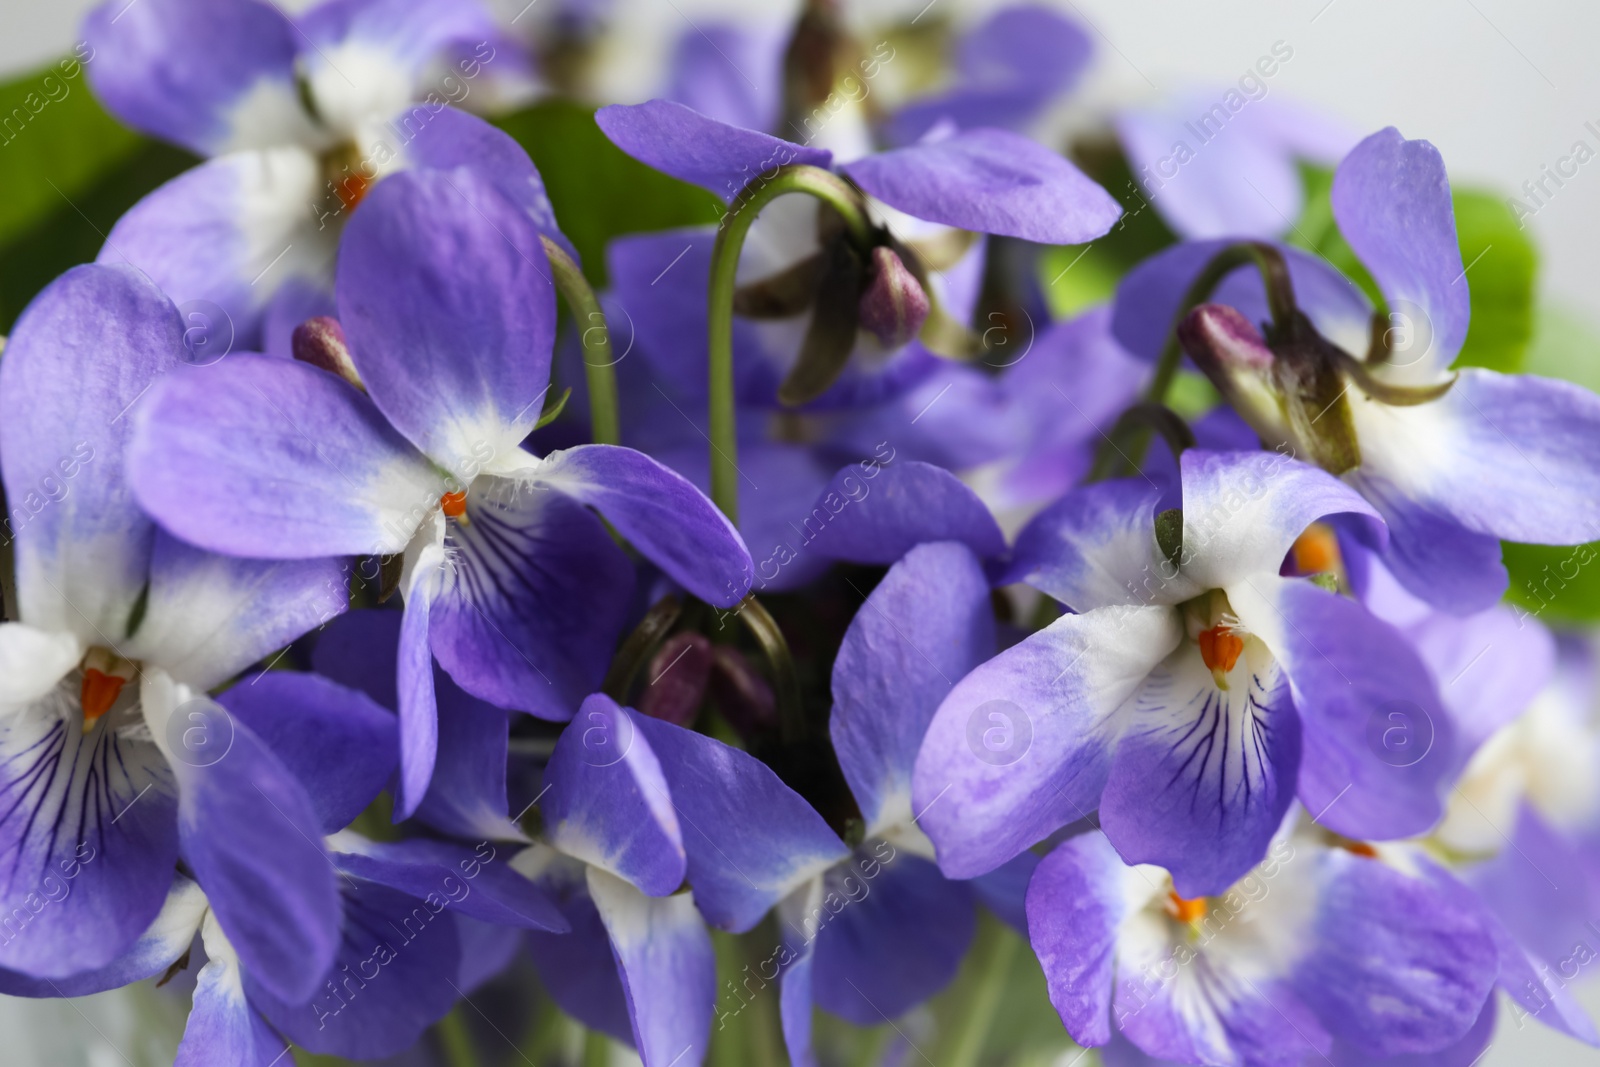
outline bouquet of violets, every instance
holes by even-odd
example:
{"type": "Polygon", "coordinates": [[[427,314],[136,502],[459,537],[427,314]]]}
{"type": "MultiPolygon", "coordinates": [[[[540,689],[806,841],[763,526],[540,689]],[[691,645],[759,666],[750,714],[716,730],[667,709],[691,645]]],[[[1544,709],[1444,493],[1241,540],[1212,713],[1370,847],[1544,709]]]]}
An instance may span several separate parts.
{"type": "MultiPolygon", "coordinates": [[[[1600,709],[1585,568],[1600,537],[1600,397],[1571,381],[1525,373],[1535,261],[1512,205],[1451,184],[1439,150],[1392,128],[1362,134],[1267,93],[1282,41],[1232,88],[1080,117],[1070,138],[1049,123],[1091,60],[1090,35],[1052,8],[1022,4],[969,16],[809,0],[796,17],[690,22],[644,103],[606,100],[621,14],[607,4],[560,2],[502,11],[468,0],[325,0],[290,15],[268,0],[110,0],[89,15],[73,58],[1,90],[0,174],[48,179],[66,203],[2,218],[0,416],[5,591],[0,636],[0,993],[19,998],[136,997],[136,1016],[187,1021],[155,1041],[111,1040],[122,1060],[259,1067],[283,1064],[1004,1065],[1452,1066],[1478,1062],[1504,1013],[1600,1047],[1571,985],[1600,947],[1600,709]]],[[[20,1030],[61,1013],[5,1001],[20,1030]]]]}

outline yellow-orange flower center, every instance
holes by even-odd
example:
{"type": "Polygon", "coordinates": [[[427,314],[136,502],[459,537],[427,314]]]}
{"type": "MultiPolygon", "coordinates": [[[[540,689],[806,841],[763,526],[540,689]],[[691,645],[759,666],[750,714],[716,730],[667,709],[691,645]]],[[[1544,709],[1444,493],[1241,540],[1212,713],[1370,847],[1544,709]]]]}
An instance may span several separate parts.
{"type": "Polygon", "coordinates": [[[1187,899],[1180,897],[1175,891],[1168,891],[1167,911],[1174,918],[1181,922],[1189,924],[1196,923],[1205,917],[1208,911],[1208,905],[1205,898],[1187,899]]]}
{"type": "Polygon", "coordinates": [[[1244,649],[1244,641],[1225,624],[1219,624],[1199,633],[1196,638],[1205,666],[1216,675],[1225,675],[1233,669],[1244,649]]]}
{"type": "Polygon", "coordinates": [[[1306,574],[1337,572],[1342,560],[1337,537],[1331,528],[1319,522],[1307,528],[1296,540],[1292,548],[1294,566],[1299,573],[1306,574]]]}
{"type": "Polygon", "coordinates": [[[346,210],[353,210],[362,200],[370,189],[373,183],[362,176],[352,174],[340,179],[335,180],[334,185],[336,195],[346,210]]]}
{"type": "Polygon", "coordinates": [[[466,512],[467,493],[463,492],[452,492],[442,495],[440,502],[441,508],[444,514],[451,518],[461,518],[466,512]]]}

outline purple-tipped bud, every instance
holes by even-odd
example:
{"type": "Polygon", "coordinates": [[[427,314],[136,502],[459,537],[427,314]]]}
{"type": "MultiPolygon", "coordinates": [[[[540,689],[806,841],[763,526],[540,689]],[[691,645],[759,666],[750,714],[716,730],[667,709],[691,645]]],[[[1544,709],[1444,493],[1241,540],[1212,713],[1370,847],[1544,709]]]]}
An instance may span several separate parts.
{"type": "Polygon", "coordinates": [[[295,359],[318,367],[342,378],[359,389],[364,387],[352,361],[342,328],[338,320],[330,316],[318,316],[309,319],[295,327],[291,339],[292,354],[295,359]]]}
{"type": "Polygon", "coordinates": [[[859,300],[859,326],[874,335],[887,348],[898,348],[917,336],[930,311],[929,300],[920,283],[891,248],[880,245],[873,250],[869,281],[859,300]]]}
{"type": "Polygon", "coordinates": [[[713,649],[709,640],[700,634],[687,632],[673,635],[666,640],[648,665],[648,677],[637,701],[637,709],[644,714],[687,728],[691,726],[704,700],[713,663],[713,649]]]}
{"type": "Polygon", "coordinates": [[[1245,370],[1261,373],[1271,369],[1275,356],[1267,346],[1258,330],[1237,310],[1228,305],[1205,304],[1194,308],[1178,327],[1178,335],[1185,351],[1213,377],[1207,363],[1222,371],[1245,370]]]}
{"type": "Polygon", "coordinates": [[[778,724],[775,697],[768,682],[753,669],[743,654],[729,646],[715,646],[710,677],[710,691],[714,703],[732,728],[747,742],[775,731],[778,724]]]}

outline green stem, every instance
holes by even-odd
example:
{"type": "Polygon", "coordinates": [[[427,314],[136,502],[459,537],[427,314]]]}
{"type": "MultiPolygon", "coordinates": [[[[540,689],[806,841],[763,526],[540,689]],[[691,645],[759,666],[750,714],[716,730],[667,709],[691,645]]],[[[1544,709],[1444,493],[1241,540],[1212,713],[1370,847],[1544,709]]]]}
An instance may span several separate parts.
{"type": "Polygon", "coordinates": [[[465,1019],[463,1005],[458,1003],[447,1015],[436,1024],[436,1030],[448,1064],[452,1067],[478,1067],[479,1061],[465,1019]]]}
{"type": "Polygon", "coordinates": [[[579,333],[589,397],[592,436],[597,443],[621,444],[620,421],[614,359],[606,320],[597,298],[578,265],[563,248],[547,237],[540,237],[553,273],[555,283],[567,304],[579,333]]]}
{"type": "Polygon", "coordinates": [[[583,1067],[609,1067],[611,1051],[610,1039],[603,1033],[593,1030],[588,1030],[585,1036],[582,1061],[583,1067]]]}
{"type": "Polygon", "coordinates": [[[711,450],[711,498],[729,519],[737,525],[738,501],[737,435],[733,372],[732,323],[737,269],[742,248],[752,223],[766,205],[783,194],[798,193],[809,195],[834,208],[842,217],[853,238],[865,249],[872,242],[872,226],[857,191],[841,178],[822,168],[792,163],[757,177],[735,198],[717,234],[712,255],[708,301],[709,422],[711,450]]]}
{"type": "Polygon", "coordinates": [[[789,745],[800,741],[807,731],[797,672],[790,647],[781,629],[753,593],[746,596],[737,610],[746,627],[761,646],[771,671],[772,684],[782,739],[789,745]]]}
{"type": "Polygon", "coordinates": [[[980,919],[980,928],[969,966],[974,980],[967,986],[971,995],[946,1030],[933,1061],[942,1067],[974,1067],[978,1063],[995,1014],[1007,985],[1007,978],[1020,940],[991,915],[983,913],[980,919]]]}
{"type": "MultiPolygon", "coordinates": [[[[1223,248],[1205,266],[1186,291],[1171,322],[1156,368],[1140,402],[1146,404],[1165,405],[1167,395],[1180,367],[1183,354],[1177,331],[1190,312],[1206,300],[1227,275],[1246,263],[1253,263],[1261,274],[1273,321],[1271,332],[1276,334],[1287,328],[1295,313],[1292,285],[1283,256],[1276,248],[1263,242],[1240,242],[1223,248]]],[[[1087,481],[1102,480],[1115,474],[1121,465],[1137,468],[1150,441],[1150,427],[1129,423],[1126,434],[1115,431],[1102,442],[1087,481]]]]}

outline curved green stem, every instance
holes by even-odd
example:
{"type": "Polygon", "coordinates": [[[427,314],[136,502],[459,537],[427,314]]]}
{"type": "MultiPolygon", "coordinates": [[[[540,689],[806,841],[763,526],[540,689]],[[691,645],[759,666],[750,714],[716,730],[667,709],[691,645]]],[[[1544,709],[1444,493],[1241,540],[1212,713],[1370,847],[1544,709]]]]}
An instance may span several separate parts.
{"type": "Polygon", "coordinates": [[[563,248],[548,237],[541,236],[541,240],[552,269],[554,282],[567,304],[580,335],[589,399],[592,436],[597,443],[620,444],[620,421],[616,380],[608,325],[597,298],[578,265],[563,248]]]}
{"type": "MultiPolygon", "coordinates": [[[[1261,274],[1272,318],[1271,333],[1275,335],[1287,330],[1296,312],[1292,284],[1284,258],[1279,250],[1266,243],[1250,241],[1233,244],[1222,249],[1209,261],[1186,290],[1170,325],[1154,373],[1139,403],[1162,406],[1179,369],[1183,354],[1177,331],[1190,312],[1206,300],[1225,277],[1243,264],[1253,263],[1261,274]]],[[[1111,477],[1123,463],[1136,469],[1150,441],[1150,427],[1131,425],[1132,436],[1115,431],[1102,442],[1087,480],[1092,482],[1111,477]]]]}
{"type": "Polygon", "coordinates": [[[964,987],[969,996],[946,1030],[933,1061],[944,1067],[975,1067],[980,1061],[986,1039],[1007,986],[1007,978],[1020,940],[991,915],[985,912],[981,915],[978,937],[968,966],[973,980],[964,987]]]}
{"type": "Polygon", "coordinates": [[[709,433],[711,448],[711,498],[729,519],[737,524],[738,500],[737,433],[733,374],[732,323],[737,268],[744,241],[755,218],[766,205],[783,194],[798,193],[808,194],[837,210],[853,238],[865,248],[872,242],[872,226],[857,191],[841,178],[822,168],[794,163],[757,177],[735,198],[721,224],[713,248],[708,297],[709,433]]]}
{"type": "Polygon", "coordinates": [[[781,735],[785,743],[796,743],[804,737],[807,727],[800,695],[798,675],[789,645],[781,629],[752,592],[746,596],[737,610],[750,633],[761,646],[769,664],[781,735]]]}

